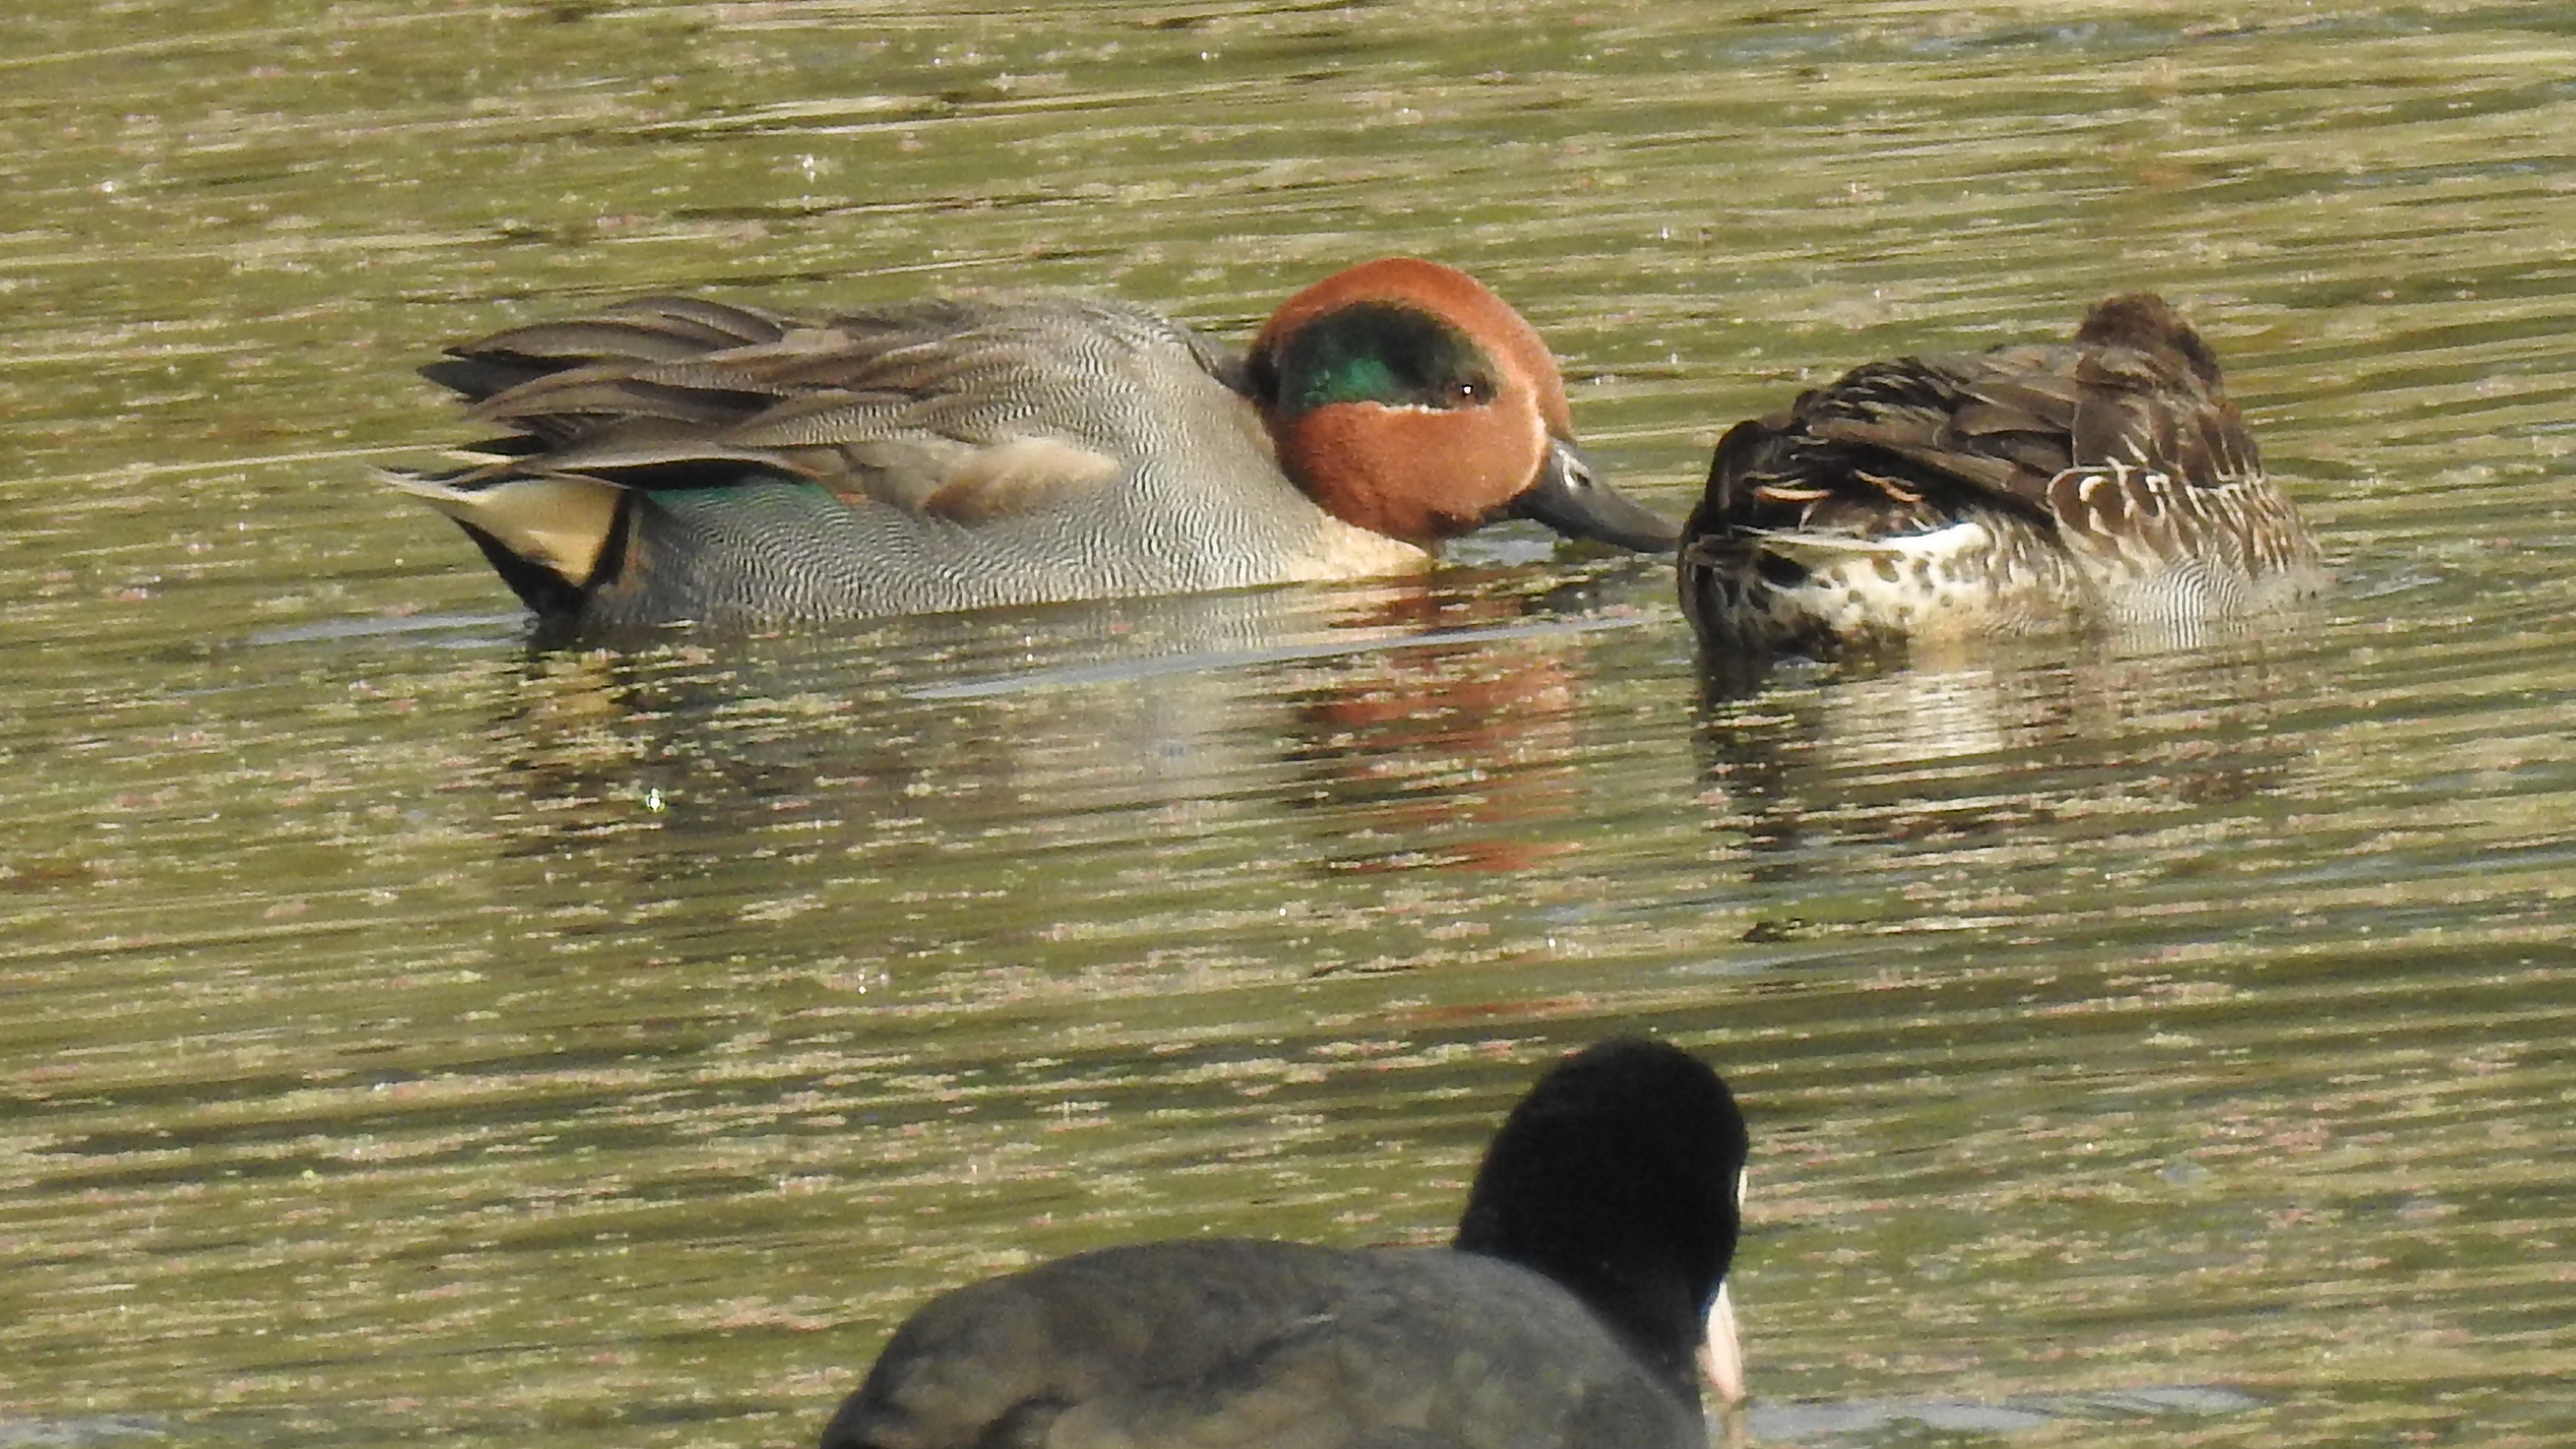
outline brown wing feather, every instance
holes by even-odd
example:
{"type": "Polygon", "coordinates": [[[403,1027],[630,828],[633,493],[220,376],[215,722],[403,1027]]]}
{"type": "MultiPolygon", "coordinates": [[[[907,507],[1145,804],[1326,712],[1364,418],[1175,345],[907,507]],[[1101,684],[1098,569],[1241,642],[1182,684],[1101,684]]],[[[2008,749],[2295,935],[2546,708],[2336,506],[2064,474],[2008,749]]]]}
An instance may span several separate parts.
{"type": "MultiPolygon", "coordinates": [[[[1031,432],[1022,422],[1028,378],[1062,386],[1068,362],[1058,315],[945,300],[850,313],[818,325],[691,298],[648,298],[587,317],[513,328],[459,347],[423,372],[469,399],[468,417],[515,433],[482,449],[501,460],[450,482],[577,473],[641,487],[706,487],[761,470],[959,522],[984,522],[1060,504],[1120,477],[1122,462],[1072,440],[1031,432]]],[[[1222,359],[1194,342],[1193,349],[1213,373],[1222,359]]]]}
{"type": "Polygon", "coordinates": [[[1788,413],[1740,425],[1721,443],[1692,534],[1816,530],[1869,538],[1933,527],[1974,506],[2004,506],[2033,520],[2113,535],[2165,527],[2138,522],[2148,505],[2116,488],[2082,486],[2089,470],[2123,465],[2166,473],[2182,488],[2222,489],[2259,476],[2259,455],[2208,348],[2172,309],[2150,294],[2132,294],[2097,305],[2071,343],[2009,345],[1978,354],[1909,357],[1864,365],[1799,398],[1788,413]]]}

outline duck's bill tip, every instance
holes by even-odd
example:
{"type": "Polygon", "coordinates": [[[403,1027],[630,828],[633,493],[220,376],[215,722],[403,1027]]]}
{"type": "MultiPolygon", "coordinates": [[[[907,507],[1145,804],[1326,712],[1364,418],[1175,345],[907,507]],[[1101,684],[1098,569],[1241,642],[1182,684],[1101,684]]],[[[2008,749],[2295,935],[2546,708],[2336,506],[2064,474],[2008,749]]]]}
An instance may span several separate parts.
{"type": "Polygon", "coordinates": [[[1747,1397],[1743,1359],[1735,1314],[1727,1287],[1722,1282],[1707,1315],[1704,1339],[1698,1351],[1699,1368],[1710,1389],[1722,1403],[1731,1406],[1742,1404],[1747,1397]]]}
{"type": "Polygon", "coordinates": [[[1677,549],[1681,531],[1679,526],[1612,489],[1571,444],[1559,441],[1552,445],[1547,461],[1533,485],[1510,504],[1507,514],[1540,523],[1568,537],[1605,543],[1637,552],[1671,554],[1677,549]]]}

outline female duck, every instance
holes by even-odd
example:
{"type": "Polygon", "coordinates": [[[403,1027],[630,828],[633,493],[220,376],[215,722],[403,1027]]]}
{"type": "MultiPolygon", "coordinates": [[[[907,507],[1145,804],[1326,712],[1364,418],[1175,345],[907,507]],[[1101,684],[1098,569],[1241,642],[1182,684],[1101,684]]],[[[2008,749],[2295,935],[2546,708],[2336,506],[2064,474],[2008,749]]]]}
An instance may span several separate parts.
{"type": "Polygon", "coordinates": [[[1686,525],[1680,560],[1682,604],[1712,651],[1815,651],[2089,624],[2187,635],[2208,620],[2242,616],[2323,587],[2319,548],[2287,497],[2263,473],[2257,450],[2206,343],[2164,300],[2143,292],[2110,298],[2091,309],[2071,343],[2010,345],[1976,355],[1912,358],[1869,364],[1800,397],[1788,413],[1735,426],[1718,445],[1703,499],[1686,525]]]}
{"type": "Polygon", "coordinates": [[[1648,551],[1672,547],[1671,525],[1596,481],[1572,447],[1567,402],[1554,360],[1527,322],[1473,278],[1430,262],[1396,257],[1339,272],[1287,301],[1238,360],[1180,324],[1130,306],[1065,298],[904,302],[807,323],[723,303],[652,297],[572,321],[515,328],[460,347],[423,373],[470,400],[469,418],[507,430],[463,471],[395,480],[461,524],[533,611],[558,623],[608,628],[687,621],[756,624],[1173,593],[1425,569],[1442,541],[1504,516],[1533,518],[1568,534],[1648,551]]]}
{"type": "Polygon", "coordinates": [[[1599,1044],[1558,1064],[1507,1117],[1479,1168],[1452,1248],[1343,1250],[1294,1243],[1196,1238],[1095,1251],[959,1289],[933,1301],[905,1324],[825,1430],[822,1449],[966,1449],[1003,1445],[1119,1445],[1139,1449],[1264,1445],[1328,1449],[1708,1449],[1698,1390],[1703,1375],[1729,1404],[1743,1399],[1741,1364],[1725,1283],[1737,1237],[1747,1128],[1723,1081],[1695,1058],[1662,1042],[1628,1038],[1599,1044]]]}

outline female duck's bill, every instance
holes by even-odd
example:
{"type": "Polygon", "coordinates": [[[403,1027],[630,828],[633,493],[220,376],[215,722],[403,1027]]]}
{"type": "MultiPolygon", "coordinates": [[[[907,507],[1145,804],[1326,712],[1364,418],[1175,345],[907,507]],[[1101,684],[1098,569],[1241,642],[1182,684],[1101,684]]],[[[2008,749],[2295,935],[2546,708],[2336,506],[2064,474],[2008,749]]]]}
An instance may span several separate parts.
{"type": "Polygon", "coordinates": [[[757,625],[1375,576],[1425,569],[1444,540],[1504,517],[1534,518],[1566,534],[1644,551],[1669,550],[1674,527],[1603,485],[1576,452],[1559,370],[1527,321],[1471,277],[1426,261],[1393,257],[1341,272],[1288,300],[1241,359],[1179,324],[1134,307],[1061,297],[892,303],[807,323],[728,304],[654,297],[567,322],[520,327],[460,347],[424,373],[470,400],[469,418],[503,430],[459,471],[394,480],[459,522],[530,608],[550,620],[609,628],[691,621],[757,625]]]}
{"type": "Polygon", "coordinates": [[[2109,298],[2091,310],[2071,343],[2010,345],[1976,355],[1912,357],[1866,365],[1800,398],[1787,413],[1736,425],[1721,441],[1679,554],[1682,604],[1712,654],[1820,652],[2053,628],[2103,626],[2188,639],[2210,621],[2246,616],[2320,589],[2326,581],[2317,544],[2289,500],[2269,478],[2208,345],[2162,298],[2142,293],[2109,298]]]}
{"type": "Polygon", "coordinates": [[[1510,1114],[1486,1153],[1452,1248],[1343,1250],[1293,1243],[1195,1238],[1090,1252],[945,1294],[907,1321],[825,1431],[824,1449],[955,1449],[992,1444],[1115,1443],[1150,1449],[1229,1443],[1295,1444],[1320,1449],[1502,1445],[1706,1449],[1694,1354],[1731,1403],[1744,1393],[1725,1281],[1737,1237],[1747,1130],[1723,1081],[1691,1056],[1663,1043],[1623,1038],[1560,1062],[1510,1114]]]}

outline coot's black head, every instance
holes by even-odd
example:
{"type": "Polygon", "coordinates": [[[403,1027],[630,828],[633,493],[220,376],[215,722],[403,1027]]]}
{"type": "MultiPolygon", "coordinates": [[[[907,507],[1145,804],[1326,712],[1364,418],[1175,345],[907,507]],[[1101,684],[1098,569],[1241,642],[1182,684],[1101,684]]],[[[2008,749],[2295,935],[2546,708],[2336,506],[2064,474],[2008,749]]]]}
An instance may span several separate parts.
{"type": "Polygon", "coordinates": [[[1725,1325],[1726,1344],[1709,1343],[1716,1355],[1732,1354],[1732,1318],[1720,1295],[1740,1230],[1740,1183],[1750,1147],[1745,1122],[1727,1087],[1712,1069],[1675,1047],[1646,1039],[1615,1039],[1587,1049],[1552,1068],[1511,1112],[1489,1148],[1470,1193],[1454,1246],[1535,1269],[1574,1292],[1644,1359],[1669,1375],[1688,1399],[1697,1398],[1693,1355],[1725,1325]]]}

